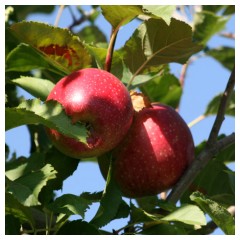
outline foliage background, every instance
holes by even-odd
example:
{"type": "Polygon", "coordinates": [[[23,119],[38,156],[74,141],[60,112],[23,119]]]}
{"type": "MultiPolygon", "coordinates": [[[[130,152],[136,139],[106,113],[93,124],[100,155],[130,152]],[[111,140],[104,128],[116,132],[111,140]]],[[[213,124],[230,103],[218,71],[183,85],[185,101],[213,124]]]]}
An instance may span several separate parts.
{"type": "MultiPolygon", "coordinates": [[[[185,81],[184,92],[181,99],[180,108],[180,113],[187,123],[204,113],[209,102],[225,88],[226,82],[229,76],[229,71],[220,65],[217,61],[210,57],[204,56],[192,64],[187,71],[187,76],[185,81]]],[[[69,193],[78,195],[84,191],[93,192],[102,190],[105,186],[105,182],[99,172],[98,166],[92,162],[82,162],[72,176],[64,182],[62,191],[57,191],[57,196],[69,193]]],[[[25,127],[20,127],[6,132],[6,141],[12,152],[16,151],[17,156],[29,156],[29,149],[30,145],[29,136],[25,127]]],[[[195,143],[197,145],[207,138],[212,126],[215,116],[210,116],[205,119],[191,128],[195,143]]],[[[120,48],[132,33],[139,23],[135,20],[120,29],[115,47],[115,49],[120,48]]],[[[34,13],[27,16],[27,20],[34,20],[47,22],[53,24],[57,14],[57,8],[50,14],[44,14],[34,13]]],[[[234,47],[234,41],[216,35],[208,41],[209,48],[225,45],[234,47]]],[[[234,126],[235,122],[234,118],[227,115],[220,132],[227,135],[233,132],[235,128],[234,126]]],[[[101,15],[96,21],[96,25],[104,32],[108,40],[111,30],[109,23],[107,23],[101,15]]],[[[59,23],[59,27],[67,27],[71,22],[71,17],[65,9],[59,23]]],[[[125,220],[115,220],[104,228],[110,231],[114,228],[120,228],[125,220]]],[[[94,203],[91,207],[91,211],[87,211],[86,220],[90,220],[94,215],[98,207],[99,203],[94,203]]],[[[170,64],[173,73],[179,78],[182,66],[178,64],[170,64]]],[[[234,32],[235,25],[234,24],[235,18],[233,17],[227,22],[226,29],[227,32],[234,32]]],[[[32,98],[29,94],[19,88],[18,91],[19,96],[23,95],[27,98],[32,98]]],[[[234,170],[236,165],[232,163],[228,166],[234,170]]],[[[215,233],[220,235],[221,231],[218,229],[215,233]]],[[[80,27],[82,28],[88,23],[85,23],[80,27]]],[[[75,31],[81,31],[76,28],[75,31]]],[[[87,6],[85,9],[90,10],[87,6]]],[[[76,217],[71,218],[76,220],[76,217]]]]}

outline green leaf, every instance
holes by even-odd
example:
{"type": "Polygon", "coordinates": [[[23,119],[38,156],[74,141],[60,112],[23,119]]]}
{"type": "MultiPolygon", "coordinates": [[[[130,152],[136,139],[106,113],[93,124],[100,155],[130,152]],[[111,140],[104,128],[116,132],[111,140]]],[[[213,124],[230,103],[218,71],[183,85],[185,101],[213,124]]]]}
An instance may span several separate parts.
{"type": "MultiPolygon", "coordinates": [[[[98,68],[103,69],[104,69],[105,59],[106,59],[107,49],[105,48],[97,47],[85,44],[88,50],[95,60],[98,67],[98,68]]],[[[113,53],[112,62],[111,73],[120,79],[121,79],[123,70],[122,61],[122,57],[120,52],[118,51],[114,51],[113,53]]]]}
{"type": "Polygon", "coordinates": [[[63,181],[72,175],[77,168],[80,160],[69,157],[64,154],[63,154],[55,148],[52,148],[46,153],[45,162],[51,164],[57,172],[56,175],[57,177],[49,182],[48,187],[55,190],[59,190],[62,189],[63,181]]]}
{"type": "Polygon", "coordinates": [[[192,225],[206,225],[206,219],[203,212],[199,208],[198,206],[192,205],[184,205],[186,206],[181,206],[181,207],[177,209],[173,212],[166,216],[162,218],[161,219],[161,220],[170,221],[176,221],[181,222],[192,225]]]}
{"type": "Polygon", "coordinates": [[[39,170],[33,172],[23,176],[13,181],[8,180],[7,185],[8,183],[8,191],[13,194],[16,199],[25,206],[35,206],[40,204],[38,198],[38,196],[42,188],[46,185],[49,180],[56,178],[56,172],[50,164],[48,164],[39,170]]]}
{"type": "MultiPolygon", "coordinates": [[[[207,106],[207,108],[204,114],[205,115],[213,115],[217,114],[221,99],[223,94],[221,93],[213,98],[207,106]]],[[[232,116],[235,116],[235,92],[233,92],[230,98],[228,104],[227,102],[227,106],[225,114],[232,116]]]]}
{"type": "Polygon", "coordinates": [[[146,227],[142,230],[144,231],[139,232],[139,234],[144,235],[187,235],[187,234],[186,230],[182,227],[174,225],[166,224],[167,223],[163,223],[150,227],[146,227]]]}
{"type": "Polygon", "coordinates": [[[150,212],[155,208],[156,205],[157,207],[158,200],[159,200],[157,196],[149,196],[145,197],[137,198],[136,201],[139,207],[145,211],[150,212]]]}
{"type": "Polygon", "coordinates": [[[88,192],[84,192],[79,196],[82,197],[92,202],[99,202],[101,200],[103,193],[101,190],[100,192],[96,192],[92,193],[88,192]]]}
{"type": "Polygon", "coordinates": [[[5,173],[8,179],[9,179],[12,181],[31,173],[31,172],[36,171],[44,167],[44,154],[40,152],[35,152],[28,158],[21,157],[13,161],[7,162],[5,166],[5,173]]]}
{"type": "Polygon", "coordinates": [[[54,85],[55,84],[50,81],[45,79],[36,78],[32,77],[26,77],[22,76],[21,78],[11,80],[10,82],[13,83],[22,88],[34,96],[34,97],[39,98],[43,101],[45,101],[52,89],[53,89],[54,85]]]}
{"type": "Polygon", "coordinates": [[[71,72],[70,71],[56,62],[40,51],[29,45],[24,43],[21,43],[8,54],[6,60],[6,70],[7,72],[11,71],[24,72],[29,71],[35,69],[47,69],[51,71],[59,74],[63,76],[68,74],[71,72]]]}
{"type": "Polygon", "coordinates": [[[194,39],[200,42],[204,45],[206,45],[209,40],[210,40],[212,36],[224,29],[226,24],[230,18],[231,17],[219,16],[211,12],[205,11],[201,11],[203,12],[197,12],[194,16],[194,39]]]}
{"type": "Polygon", "coordinates": [[[26,222],[30,224],[33,229],[35,225],[35,221],[32,215],[31,209],[28,207],[22,205],[13,195],[9,193],[5,193],[5,213],[6,215],[10,214],[14,216],[19,219],[21,223],[26,223],[26,222]]]}
{"type": "Polygon", "coordinates": [[[151,214],[144,210],[140,208],[135,207],[133,204],[130,205],[131,209],[131,218],[132,222],[136,223],[140,223],[156,221],[156,225],[158,223],[163,223],[165,222],[161,220],[162,215],[157,215],[151,214]]]}
{"type": "Polygon", "coordinates": [[[132,20],[137,16],[140,14],[142,14],[142,10],[140,6],[134,5],[110,5],[102,5],[101,7],[103,16],[104,16],[109,23],[114,27],[112,28],[118,28],[116,27],[122,26],[126,24],[132,20]]]}
{"type": "Polygon", "coordinates": [[[234,14],[235,12],[235,5],[203,5],[202,8],[203,10],[210,11],[217,14],[220,12],[220,14],[225,15],[234,14]]]}
{"type": "Polygon", "coordinates": [[[233,68],[235,63],[235,48],[224,46],[220,46],[222,47],[214,48],[210,49],[205,52],[208,55],[212,57],[218,61],[223,66],[229,70],[232,71],[233,68]]]}
{"type": "MultiPolygon", "coordinates": [[[[164,69],[164,65],[160,65],[159,67],[147,69],[143,74],[140,74],[136,76],[134,76],[134,80],[131,85],[131,88],[128,89],[132,89],[141,87],[143,84],[153,80],[154,79],[158,77],[162,73],[164,69]]],[[[129,68],[122,62],[120,67],[118,63],[119,69],[123,68],[122,73],[122,77],[121,79],[123,83],[127,85],[129,82],[129,80],[133,78],[133,75],[129,68]]]]}
{"type": "Polygon", "coordinates": [[[28,44],[39,50],[48,56],[55,64],[59,65],[64,68],[66,72],[72,72],[80,69],[89,67],[91,64],[91,60],[90,56],[78,37],[73,35],[69,30],[51,26],[43,23],[35,22],[27,22],[23,21],[23,22],[12,24],[10,28],[15,35],[23,42],[28,44]]]}
{"type": "Polygon", "coordinates": [[[173,14],[176,9],[176,6],[174,5],[162,5],[164,6],[156,5],[143,5],[143,10],[145,14],[150,15],[150,16],[155,18],[156,17],[161,17],[169,26],[171,19],[171,18],[173,14]]]}
{"type": "Polygon", "coordinates": [[[158,18],[156,19],[162,18],[168,25],[170,22],[170,18],[171,20],[172,15],[176,8],[177,7],[173,5],[169,6],[143,5],[144,6],[133,5],[116,5],[112,6],[108,5],[103,6],[102,4],[101,9],[102,9],[102,13],[109,23],[115,28],[122,26],[128,23],[138,16],[140,15],[145,17],[146,19],[153,18],[158,18]]]}
{"type": "Polygon", "coordinates": [[[151,214],[143,210],[144,209],[137,208],[133,205],[131,205],[132,213],[132,221],[137,223],[146,222],[150,222],[155,221],[155,224],[159,223],[160,224],[166,222],[164,221],[170,222],[174,221],[192,225],[204,225],[206,224],[206,220],[203,212],[197,206],[188,204],[190,205],[188,205],[182,206],[176,209],[172,212],[166,216],[164,218],[162,215],[156,214],[151,214]]]}
{"type": "Polygon", "coordinates": [[[15,217],[12,215],[6,215],[5,218],[5,235],[20,235],[21,224],[20,223],[19,219],[15,217]]]}
{"type": "MultiPolygon", "coordinates": [[[[235,179],[229,178],[229,168],[225,164],[235,160],[235,144],[233,144],[221,151],[215,158],[210,161],[207,165],[199,174],[195,179],[188,189],[181,198],[181,202],[187,203],[190,202],[189,196],[190,196],[192,192],[197,191],[201,192],[207,195],[213,199],[216,199],[219,203],[228,207],[229,206],[235,204],[235,193],[233,187],[232,189],[233,183],[231,182],[235,179]]],[[[200,152],[204,149],[206,145],[206,140],[196,147],[196,154],[200,152]]],[[[219,139],[225,137],[225,135],[219,137],[219,139]]]]}
{"type": "Polygon", "coordinates": [[[166,64],[172,62],[185,63],[191,55],[201,50],[201,46],[197,44],[192,42],[192,32],[191,27],[187,24],[181,21],[172,18],[169,27],[163,20],[157,19],[150,19],[139,26],[135,31],[131,38],[128,40],[123,48],[119,50],[123,56],[124,63],[130,70],[134,75],[134,76],[142,73],[146,69],[154,67],[157,67],[162,64],[166,64]]]}
{"type": "Polygon", "coordinates": [[[153,212],[156,208],[160,208],[169,212],[175,211],[176,207],[175,205],[164,200],[159,199],[157,196],[147,196],[149,197],[145,197],[137,198],[136,200],[140,208],[144,210],[145,211],[149,212],[153,212]]]}
{"type": "Polygon", "coordinates": [[[74,221],[68,222],[62,226],[58,232],[57,231],[57,235],[100,235],[99,231],[98,230],[94,225],[84,221],[80,220],[76,220],[74,221]]]}
{"type": "Polygon", "coordinates": [[[127,218],[130,212],[130,208],[128,204],[124,201],[122,200],[119,206],[116,216],[115,215],[114,220],[117,219],[123,218],[127,218]]]}
{"type": "Polygon", "coordinates": [[[89,207],[90,202],[84,198],[80,196],[76,196],[72,194],[65,194],[55,199],[56,200],[52,203],[51,203],[46,207],[50,210],[56,213],[63,213],[69,215],[79,215],[83,218],[84,218],[85,212],[89,207]]]}
{"type": "Polygon", "coordinates": [[[98,227],[101,227],[107,224],[116,217],[117,214],[121,203],[122,201],[121,192],[113,176],[113,173],[112,162],[109,169],[105,188],[101,199],[99,208],[96,214],[90,222],[92,224],[93,224],[98,227]]]}
{"type": "Polygon", "coordinates": [[[151,102],[160,102],[171,106],[175,108],[179,105],[180,97],[181,99],[182,89],[179,82],[179,80],[172,74],[167,74],[169,73],[158,76],[157,76],[141,86],[141,89],[144,94],[147,95],[151,102]]]}
{"type": "Polygon", "coordinates": [[[65,135],[76,139],[83,142],[86,142],[87,133],[86,129],[82,124],[78,123],[73,125],[69,117],[65,113],[62,107],[58,102],[54,101],[48,101],[43,103],[38,99],[34,99],[32,100],[28,100],[21,103],[18,107],[14,108],[6,108],[5,111],[6,122],[5,126],[6,130],[19,126],[27,124],[42,124],[49,128],[55,129],[65,135]]]}
{"type": "Polygon", "coordinates": [[[48,14],[52,12],[55,8],[55,6],[53,5],[14,5],[14,12],[17,16],[17,19],[20,20],[24,20],[27,16],[27,15],[35,13],[43,13],[48,14]]]}
{"type": "Polygon", "coordinates": [[[231,215],[224,207],[220,205],[216,202],[208,198],[199,192],[194,192],[190,197],[192,201],[196,202],[212,219],[216,224],[217,226],[221,228],[224,233],[230,235],[234,235],[235,233],[235,226],[234,219],[231,215]]]}
{"type": "Polygon", "coordinates": [[[106,36],[104,34],[97,26],[91,25],[92,26],[87,26],[82,29],[78,34],[78,35],[82,41],[84,41],[88,43],[96,45],[97,43],[102,42],[107,42],[106,36]]]}

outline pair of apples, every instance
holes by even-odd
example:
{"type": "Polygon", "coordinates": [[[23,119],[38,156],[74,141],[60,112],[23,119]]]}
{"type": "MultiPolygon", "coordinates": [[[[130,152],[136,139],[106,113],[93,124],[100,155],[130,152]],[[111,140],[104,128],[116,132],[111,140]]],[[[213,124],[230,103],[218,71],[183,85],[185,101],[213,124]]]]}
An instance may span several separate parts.
{"type": "Polygon", "coordinates": [[[149,104],[137,110],[134,110],[134,104],[128,91],[119,79],[107,71],[91,68],[77,71],[65,77],[58,82],[52,90],[46,101],[53,100],[58,101],[63,107],[67,115],[72,118],[72,123],[80,122],[85,123],[88,131],[87,143],[80,142],[76,140],[63,135],[57,131],[52,129],[47,129],[47,133],[55,146],[66,155],[76,158],[98,157],[100,169],[104,177],[106,178],[110,161],[110,155],[113,162],[113,170],[114,176],[124,196],[134,198],[147,196],[157,194],[170,188],[178,181],[186,168],[194,158],[194,145],[191,133],[187,125],[181,117],[173,108],[159,103],[149,104]]]}

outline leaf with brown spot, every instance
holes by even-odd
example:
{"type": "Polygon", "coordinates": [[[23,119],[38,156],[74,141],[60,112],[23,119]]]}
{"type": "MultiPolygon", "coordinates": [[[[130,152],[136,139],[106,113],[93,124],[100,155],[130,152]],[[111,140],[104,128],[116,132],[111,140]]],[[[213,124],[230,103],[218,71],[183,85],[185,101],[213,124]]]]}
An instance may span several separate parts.
{"type": "Polygon", "coordinates": [[[79,69],[86,68],[91,65],[91,59],[90,55],[83,44],[78,37],[73,35],[69,30],[51,26],[47,24],[36,22],[27,22],[22,22],[11,25],[10,29],[17,38],[21,41],[28,44],[37,49],[45,54],[54,62],[62,68],[64,68],[67,73],[70,73],[79,69]]]}

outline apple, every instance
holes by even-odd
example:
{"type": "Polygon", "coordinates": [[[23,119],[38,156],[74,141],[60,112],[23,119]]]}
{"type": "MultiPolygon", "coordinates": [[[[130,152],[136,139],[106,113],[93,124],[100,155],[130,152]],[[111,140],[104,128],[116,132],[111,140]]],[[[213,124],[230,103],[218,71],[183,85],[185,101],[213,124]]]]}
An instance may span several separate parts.
{"type": "Polygon", "coordinates": [[[187,125],[179,114],[171,107],[163,104],[155,103],[135,113],[134,119],[131,127],[127,135],[117,148],[115,148],[112,152],[99,157],[99,164],[102,174],[106,177],[108,169],[107,165],[111,156],[113,163],[113,174],[123,194],[128,197],[137,198],[146,196],[155,195],[172,187],[179,179],[182,175],[184,171],[194,158],[194,142],[190,131],[187,125]]]}
{"type": "Polygon", "coordinates": [[[72,120],[72,124],[79,122],[85,123],[88,132],[87,143],[84,143],[63,135],[54,129],[47,129],[47,132],[54,145],[63,153],[74,158],[91,157],[100,155],[116,147],[126,134],[131,125],[134,111],[129,93],[126,88],[120,80],[110,73],[106,71],[93,68],[88,68],[74,72],[63,78],[57,83],[48,96],[47,101],[52,100],[58,101],[63,107],[66,113],[72,120]]]}

